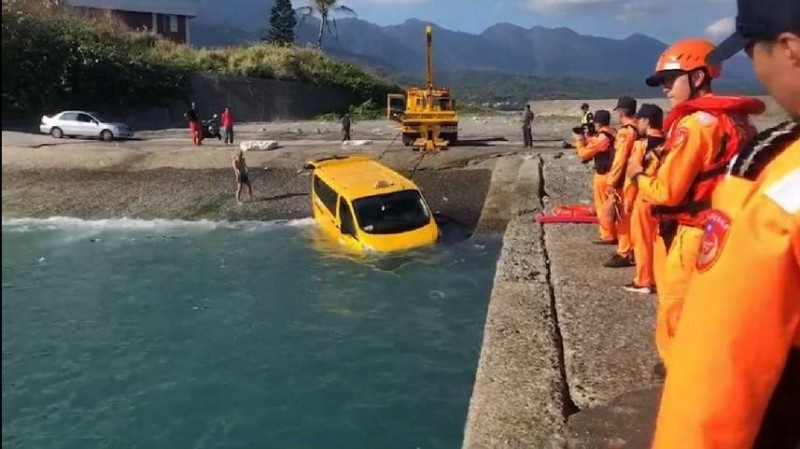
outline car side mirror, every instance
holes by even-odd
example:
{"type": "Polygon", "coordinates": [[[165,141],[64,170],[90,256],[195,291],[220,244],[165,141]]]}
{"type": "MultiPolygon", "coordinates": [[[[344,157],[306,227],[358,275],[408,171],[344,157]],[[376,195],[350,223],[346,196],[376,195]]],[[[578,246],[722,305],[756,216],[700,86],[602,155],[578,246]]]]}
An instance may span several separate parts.
{"type": "Polygon", "coordinates": [[[92,119],[91,122],[96,125],[99,125],[99,121],[98,121],[94,119],[92,119]]]}

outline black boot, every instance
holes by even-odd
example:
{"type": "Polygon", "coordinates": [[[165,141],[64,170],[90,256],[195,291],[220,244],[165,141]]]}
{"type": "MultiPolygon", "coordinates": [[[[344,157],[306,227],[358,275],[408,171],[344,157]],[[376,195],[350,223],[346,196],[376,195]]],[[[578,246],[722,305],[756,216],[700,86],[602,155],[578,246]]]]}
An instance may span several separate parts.
{"type": "Polygon", "coordinates": [[[664,380],[666,376],[666,369],[663,363],[659,362],[659,363],[655,364],[653,368],[653,374],[660,380],[664,380]]]}

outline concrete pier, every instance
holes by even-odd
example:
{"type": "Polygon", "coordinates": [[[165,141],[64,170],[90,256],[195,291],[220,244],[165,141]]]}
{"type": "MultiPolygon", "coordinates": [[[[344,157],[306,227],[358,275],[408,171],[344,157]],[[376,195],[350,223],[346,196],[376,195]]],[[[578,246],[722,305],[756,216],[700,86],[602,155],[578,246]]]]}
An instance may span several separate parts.
{"type": "Polygon", "coordinates": [[[658,360],[653,342],[656,296],[627,293],[620,288],[633,279],[633,268],[612,269],[601,266],[614,252],[614,247],[593,245],[598,236],[596,224],[538,224],[534,218],[544,211],[549,212],[555,205],[588,201],[591,196],[591,168],[578,162],[571,152],[531,155],[520,164],[516,178],[510,173],[512,165],[498,166],[493,176],[484,211],[505,208],[508,219],[486,321],[483,345],[465,429],[463,448],[574,448],[648,447],[660,389],[652,368],[658,360]],[[503,196],[492,192],[512,192],[503,196]]]}

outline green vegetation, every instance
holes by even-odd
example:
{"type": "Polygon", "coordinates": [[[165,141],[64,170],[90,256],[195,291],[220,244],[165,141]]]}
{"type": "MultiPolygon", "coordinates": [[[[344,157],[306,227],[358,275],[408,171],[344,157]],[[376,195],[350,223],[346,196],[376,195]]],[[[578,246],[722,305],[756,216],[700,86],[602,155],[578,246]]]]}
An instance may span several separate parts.
{"type": "MultiPolygon", "coordinates": [[[[384,118],[386,115],[386,110],[383,103],[378,103],[370,99],[369,99],[357,106],[351,105],[348,112],[353,120],[375,120],[384,118]]],[[[342,113],[334,112],[319,115],[314,118],[315,120],[336,121],[341,120],[342,113]]]]}
{"type": "Polygon", "coordinates": [[[270,31],[264,40],[272,44],[279,45],[289,45],[295,43],[295,34],[294,29],[296,25],[295,11],[292,6],[291,0],[277,0],[271,9],[270,20],[270,31]]]}
{"type": "Polygon", "coordinates": [[[220,74],[309,82],[320,85],[343,88],[352,93],[357,105],[371,99],[376,103],[383,103],[387,93],[399,91],[399,87],[375,76],[352,64],[332,59],[313,49],[260,44],[211,50],[197,50],[163,40],[151,34],[118,31],[124,26],[107,17],[88,18],[60,7],[36,0],[3,0],[2,43],[2,110],[5,118],[31,115],[71,107],[77,103],[90,107],[153,105],[172,99],[185,99],[189,93],[189,80],[191,71],[208,71],[220,74]]]}
{"type": "Polygon", "coordinates": [[[156,103],[163,98],[178,97],[185,94],[188,86],[188,74],[156,62],[149,55],[149,49],[157,42],[150,35],[116,34],[112,20],[87,19],[42,2],[4,0],[2,6],[2,109],[4,118],[42,112],[69,106],[77,100],[86,105],[131,105],[156,103]]]}

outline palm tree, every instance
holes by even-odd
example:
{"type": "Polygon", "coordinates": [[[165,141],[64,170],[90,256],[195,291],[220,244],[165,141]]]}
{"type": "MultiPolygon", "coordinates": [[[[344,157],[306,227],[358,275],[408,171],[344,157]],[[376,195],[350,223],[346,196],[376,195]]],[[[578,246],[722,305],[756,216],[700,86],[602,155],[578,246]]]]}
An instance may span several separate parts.
{"type": "Polygon", "coordinates": [[[338,0],[308,0],[308,6],[299,7],[295,10],[301,17],[299,24],[302,24],[305,19],[311,16],[318,16],[320,20],[319,30],[317,40],[317,47],[321,49],[322,39],[326,26],[329,33],[334,34],[338,38],[338,32],[336,26],[336,22],[333,16],[336,12],[355,16],[356,12],[352,9],[346,6],[339,4],[338,0]]]}

